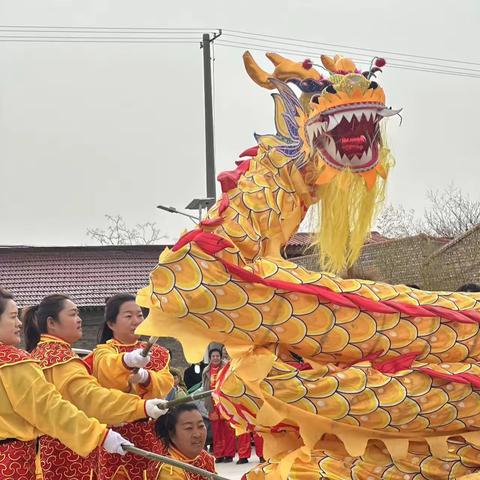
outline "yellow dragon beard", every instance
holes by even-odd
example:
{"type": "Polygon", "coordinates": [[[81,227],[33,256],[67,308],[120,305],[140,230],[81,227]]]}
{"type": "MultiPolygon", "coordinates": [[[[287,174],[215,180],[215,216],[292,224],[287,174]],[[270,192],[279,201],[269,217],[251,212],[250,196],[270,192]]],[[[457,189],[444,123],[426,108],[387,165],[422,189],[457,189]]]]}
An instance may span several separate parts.
{"type": "Polygon", "coordinates": [[[329,183],[319,186],[319,202],[313,211],[314,231],[314,244],[319,257],[319,263],[322,269],[336,273],[344,271],[354,264],[361,252],[362,247],[371,232],[374,221],[382,206],[385,198],[386,183],[387,175],[394,163],[390,150],[384,145],[379,152],[379,163],[385,172],[384,176],[377,175],[375,182],[371,189],[366,189],[364,177],[347,169],[339,172],[329,183]]]}

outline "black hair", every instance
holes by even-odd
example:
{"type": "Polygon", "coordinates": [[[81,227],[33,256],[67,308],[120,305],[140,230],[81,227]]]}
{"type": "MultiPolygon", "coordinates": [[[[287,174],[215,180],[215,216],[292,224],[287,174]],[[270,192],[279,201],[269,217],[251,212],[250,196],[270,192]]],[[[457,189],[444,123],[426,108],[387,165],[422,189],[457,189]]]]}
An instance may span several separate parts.
{"type": "Polygon", "coordinates": [[[158,418],[155,423],[155,432],[158,438],[163,442],[166,447],[169,447],[172,443],[171,437],[175,432],[176,427],[179,416],[183,413],[189,411],[199,411],[197,406],[193,403],[183,403],[174,408],[169,410],[166,414],[158,418]]]}
{"type": "Polygon", "coordinates": [[[125,293],[120,293],[107,298],[105,307],[104,322],[102,326],[100,327],[99,332],[97,339],[99,344],[104,344],[109,340],[113,338],[113,332],[109,326],[107,322],[115,323],[121,307],[125,303],[131,301],[135,301],[135,296],[131,294],[125,293]]]}
{"type": "Polygon", "coordinates": [[[475,283],[466,283],[457,289],[457,292],[480,292],[480,285],[475,283]]]}
{"type": "Polygon", "coordinates": [[[14,298],[12,294],[5,290],[0,287],[0,314],[1,316],[4,312],[6,308],[6,306],[9,300],[13,300],[14,298]]]}
{"type": "Polygon", "coordinates": [[[27,308],[22,311],[22,320],[24,331],[25,342],[27,351],[31,352],[37,345],[40,339],[41,334],[48,333],[48,326],[47,321],[50,317],[54,322],[58,322],[58,316],[61,310],[63,310],[65,301],[71,299],[67,296],[62,294],[54,294],[46,297],[41,301],[39,305],[27,308]]]}
{"type": "Polygon", "coordinates": [[[221,349],[220,349],[216,347],[215,347],[209,350],[209,358],[210,360],[213,352],[218,352],[220,356],[221,357],[222,357],[222,353],[221,349]]]}

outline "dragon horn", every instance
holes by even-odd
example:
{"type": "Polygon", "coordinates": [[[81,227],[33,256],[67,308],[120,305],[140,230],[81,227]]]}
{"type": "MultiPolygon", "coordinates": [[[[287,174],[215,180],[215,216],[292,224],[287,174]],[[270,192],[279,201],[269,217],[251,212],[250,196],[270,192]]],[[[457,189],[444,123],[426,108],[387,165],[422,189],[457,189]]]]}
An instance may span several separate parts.
{"type": "Polygon", "coordinates": [[[267,55],[266,56],[273,64],[276,67],[282,63],[289,63],[293,64],[295,63],[287,59],[276,53],[270,52],[265,54],[267,55]]]}
{"type": "Polygon", "coordinates": [[[251,79],[260,86],[271,90],[276,87],[271,83],[269,79],[272,76],[260,68],[253,58],[250,52],[246,51],[243,55],[243,59],[246,70],[251,79]]]}
{"type": "Polygon", "coordinates": [[[251,54],[247,51],[243,56],[245,67],[247,72],[254,82],[263,87],[269,89],[274,89],[275,87],[269,78],[274,78],[286,82],[294,79],[301,80],[312,79],[318,81],[322,79],[321,75],[313,68],[306,68],[302,62],[294,62],[275,53],[267,53],[266,56],[272,62],[275,67],[274,73],[270,74],[261,69],[254,60],[251,54]]]}

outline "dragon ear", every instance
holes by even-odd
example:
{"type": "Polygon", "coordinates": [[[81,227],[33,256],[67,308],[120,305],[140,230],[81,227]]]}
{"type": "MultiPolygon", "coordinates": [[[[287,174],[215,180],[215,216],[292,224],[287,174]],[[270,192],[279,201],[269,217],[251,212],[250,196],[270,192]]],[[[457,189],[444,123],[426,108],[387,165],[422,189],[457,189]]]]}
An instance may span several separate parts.
{"type": "Polygon", "coordinates": [[[336,73],[340,72],[343,73],[347,72],[352,73],[356,71],[356,67],[354,63],[351,59],[343,57],[339,55],[335,55],[333,59],[325,55],[321,55],[321,60],[323,65],[328,71],[332,73],[336,73]]]}
{"type": "Polygon", "coordinates": [[[334,73],[335,73],[335,60],[330,57],[326,55],[321,55],[321,60],[323,65],[329,72],[334,73]]]}

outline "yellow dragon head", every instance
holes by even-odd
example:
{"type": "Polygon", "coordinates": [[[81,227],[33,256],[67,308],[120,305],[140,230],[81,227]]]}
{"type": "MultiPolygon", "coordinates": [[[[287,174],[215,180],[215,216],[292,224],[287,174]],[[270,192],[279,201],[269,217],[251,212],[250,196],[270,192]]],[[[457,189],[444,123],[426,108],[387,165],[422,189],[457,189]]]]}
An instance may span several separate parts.
{"type": "Polygon", "coordinates": [[[296,168],[303,172],[308,184],[317,190],[316,196],[320,201],[317,243],[324,268],[337,272],[351,265],[358,257],[366,237],[370,232],[377,208],[383,199],[385,183],[392,162],[384,135],[381,131],[381,120],[401,112],[386,107],[384,91],[373,78],[385,63],[383,59],[375,57],[367,71],[361,72],[352,60],[337,55],[333,58],[321,55],[322,66],[329,74],[327,79],[314,69],[312,61],[294,62],[274,53],[268,53],[267,57],[275,66],[273,73],[267,73],[259,67],[249,52],[244,52],[244,64],[249,75],[259,86],[279,91],[274,96],[276,107],[275,121],[278,133],[274,136],[257,136],[259,142],[266,144],[278,154],[293,158],[296,168]],[[286,83],[295,84],[302,91],[299,98],[286,83]]]}

